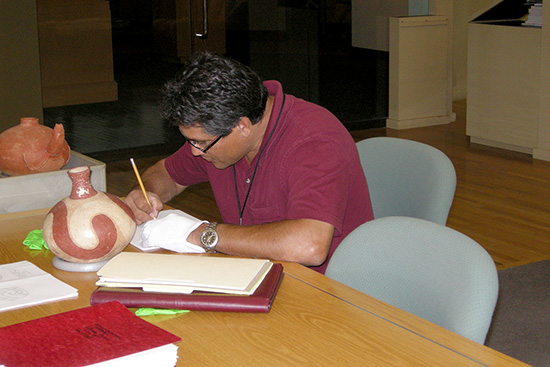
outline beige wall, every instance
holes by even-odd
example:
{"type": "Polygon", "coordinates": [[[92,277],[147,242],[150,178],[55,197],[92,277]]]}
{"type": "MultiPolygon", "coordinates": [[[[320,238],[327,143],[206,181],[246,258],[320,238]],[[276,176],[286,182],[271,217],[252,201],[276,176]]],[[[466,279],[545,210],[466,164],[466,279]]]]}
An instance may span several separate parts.
{"type": "Polygon", "coordinates": [[[467,96],[466,90],[467,68],[467,25],[469,20],[474,16],[489,8],[498,1],[492,0],[455,0],[453,3],[453,88],[453,100],[465,99],[467,96]]]}
{"type": "Polygon", "coordinates": [[[40,75],[36,4],[34,0],[0,0],[0,133],[8,128],[19,124],[21,117],[37,117],[43,123],[42,106],[42,98],[40,86],[40,75]]]}
{"type": "Polygon", "coordinates": [[[466,97],[467,62],[467,23],[469,18],[468,15],[468,3],[474,3],[479,0],[470,0],[466,1],[454,1],[453,8],[453,99],[458,100],[465,99],[466,97]]]}

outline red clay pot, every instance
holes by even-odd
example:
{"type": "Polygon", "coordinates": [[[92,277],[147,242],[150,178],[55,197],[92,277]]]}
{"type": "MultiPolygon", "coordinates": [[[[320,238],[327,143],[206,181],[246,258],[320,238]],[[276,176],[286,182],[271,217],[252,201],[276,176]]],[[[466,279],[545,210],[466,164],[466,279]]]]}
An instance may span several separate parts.
{"type": "Polygon", "coordinates": [[[64,129],[62,124],[56,124],[54,129],[46,126],[40,125],[38,119],[33,117],[27,117],[21,119],[20,125],[9,128],[0,134],[0,170],[6,174],[11,176],[15,176],[59,170],[66,165],[70,158],[70,148],[65,139],[64,129]]]}

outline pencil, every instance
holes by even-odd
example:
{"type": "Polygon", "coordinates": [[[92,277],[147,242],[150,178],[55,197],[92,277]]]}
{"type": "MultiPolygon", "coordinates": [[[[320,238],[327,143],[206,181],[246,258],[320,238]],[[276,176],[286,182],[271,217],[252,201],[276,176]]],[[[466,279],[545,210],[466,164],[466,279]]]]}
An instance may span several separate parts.
{"type": "Polygon", "coordinates": [[[136,165],[133,159],[134,158],[130,158],[131,163],[137,179],[141,189],[144,195],[146,200],[151,208],[152,208],[152,206],[150,202],[146,193],[146,191],[140,175],[136,165]]]}

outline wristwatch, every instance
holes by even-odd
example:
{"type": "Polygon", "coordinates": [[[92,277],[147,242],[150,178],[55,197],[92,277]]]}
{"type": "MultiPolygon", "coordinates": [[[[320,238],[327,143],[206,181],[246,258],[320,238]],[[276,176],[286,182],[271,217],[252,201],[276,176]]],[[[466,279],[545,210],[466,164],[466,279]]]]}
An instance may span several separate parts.
{"type": "Polygon", "coordinates": [[[200,241],[202,246],[207,253],[215,253],[215,248],[218,242],[218,234],[216,230],[217,222],[210,222],[202,233],[200,237],[200,241]]]}

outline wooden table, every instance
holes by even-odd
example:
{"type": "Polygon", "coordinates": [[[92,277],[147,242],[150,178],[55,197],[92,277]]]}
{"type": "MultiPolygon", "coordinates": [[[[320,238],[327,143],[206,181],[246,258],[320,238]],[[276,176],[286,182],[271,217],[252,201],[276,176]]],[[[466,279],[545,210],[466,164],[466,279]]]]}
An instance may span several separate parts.
{"type": "MultiPolygon", "coordinates": [[[[377,300],[298,264],[283,262],[285,275],[271,311],[265,314],[211,312],[192,312],[171,316],[150,316],[145,319],[181,337],[178,366],[371,366],[526,366],[521,362],[377,300]]],[[[52,267],[53,254],[47,250],[37,251],[30,250],[21,243],[30,230],[41,228],[46,210],[33,211],[0,215],[0,263],[27,260],[65,282],[79,289],[78,298],[0,313],[0,327],[78,308],[89,306],[89,298],[97,278],[96,273],[68,273],[52,267]]],[[[135,251],[130,245],[127,251],[135,251]]]]}

